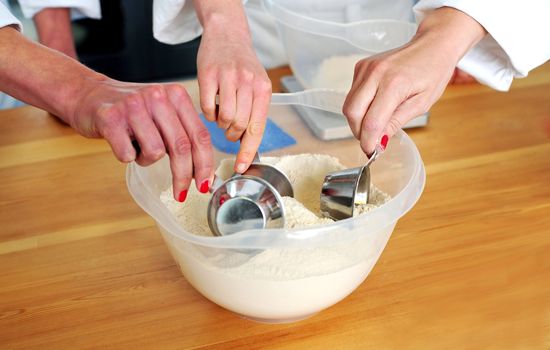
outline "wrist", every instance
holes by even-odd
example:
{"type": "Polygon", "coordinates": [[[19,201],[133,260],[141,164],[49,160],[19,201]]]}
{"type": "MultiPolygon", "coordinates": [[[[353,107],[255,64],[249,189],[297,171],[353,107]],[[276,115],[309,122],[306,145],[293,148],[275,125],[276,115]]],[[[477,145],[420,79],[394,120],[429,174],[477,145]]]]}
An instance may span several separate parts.
{"type": "Polygon", "coordinates": [[[420,41],[429,42],[437,44],[445,55],[453,59],[456,63],[474,46],[486,35],[485,29],[474,19],[462,11],[448,7],[442,7],[431,12],[420,24],[417,32],[412,41],[420,41]]]}
{"type": "Polygon", "coordinates": [[[241,42],[251,43],[251,38],[247,20],[241,0],[223,0],[218,4],[219,0],[213,0],[211,1],[194,1],[194,5],[205,36],[219,36],[231,40],[237,39],[241,42]]]}
{"type": "Polygon", "coordinates": [[[68,84],[67,88],[59,93],[58,97],[63,101],[65,101],[65,108],[62,112],[63,116],[59,116],[75,129],[76,127],[75,119],[81,109],[87,106],[85,102],[88,97],[93,94],[97,88],[112,80],[112,79],[104,75],[91,70],[86,69],[86,70],[77,84],[68,84]]]}

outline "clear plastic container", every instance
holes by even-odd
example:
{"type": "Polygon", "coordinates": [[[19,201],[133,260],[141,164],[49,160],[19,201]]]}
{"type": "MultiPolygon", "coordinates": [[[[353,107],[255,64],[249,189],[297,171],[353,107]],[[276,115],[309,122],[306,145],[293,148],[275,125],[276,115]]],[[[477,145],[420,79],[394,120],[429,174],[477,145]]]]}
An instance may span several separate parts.
{"type": "MultiPolygon", "coordinates": [[[[388,9],[388,14],[395,12],[396,16],[385,15],[384,19],[373,19],[368,7],[362,0],[350,1],[327,1],[307,0],[303,1],[287,0],[263,0],[264,9],[275,19],[280,37],[286,50],[290,65],[295,76],[304,88],[338,88],[327,83],[327,79],[319,79],[320,69],[324,61],[332,57],[358,56],[365,57],[401,46],[408,42],[416,32],[416,24],[407,21],[395,19],[407,17],[401,14],[403,10],[411,12],[412,4],[403,3],[397,4],[384,4],[388,9]],[[396,6],[400,9],[391,9],[396,6]]],[[[351,78],[353,74],[354,65],[339,67],[341,74],[345,74],[351,78]]]]}
{"type": "MultiPolygon", "coordinates": [[[[425,169],[414,142],[401,130],[390,141],[387,149],[371,167],[371,179],[376,186],[391,195],[392,199],[383,205],[361,216],[307,229],[254,230],[221,237],[198,236],[185,231],[159,199],[160,193],[171,186],[171,176],[166,158],[149,167],[141,167],[134,163],[127,165],[127,182],[129,190],[135,201],[155,220],[164,239],[185,277],[196,289],[213,302],[245,317],[264,322],[289,322],[305,318],[342,300],[363,282],[380,256],[399,218],[411,209],[420,196],[425,183],[425,169]]],[[[270,118],[297,141],[295,145],[262,155],[269,156],[306,153],[335,155],[346,167],[356,167],[367,161],[356,139],[325,142],[314,137],[292,107],[279,105],[270,107],[270,118]]],[[[215,157],[217,162],[232,155],[216,152],[215,157]]]]}

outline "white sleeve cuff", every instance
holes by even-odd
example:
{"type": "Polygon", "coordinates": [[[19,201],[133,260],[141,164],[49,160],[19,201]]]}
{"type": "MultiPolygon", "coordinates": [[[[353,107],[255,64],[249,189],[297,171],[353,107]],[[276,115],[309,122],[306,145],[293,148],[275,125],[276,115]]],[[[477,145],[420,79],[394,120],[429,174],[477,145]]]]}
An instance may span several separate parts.
{"type": "Polygon", "coordinates": [[[168,44],[177,44],[190,41],[196,38],[202,34],[202,27],[196,15],[192,1],[180,0],[154,0],[153,5],[153,35],[159,41],[168,44]]]}
{"type": "Polygon", "coordinates": [[[525,77],[530,70],[550,59],[550,23],[547,19],[550,15],[550,0],[528,0],[521,4],[513,0],[487,0],[481,1],[459,0],[422,0],[414,7],[418,23],[432,10],[446,6],[455,8],[467,14],[473,18],[485,28],[489,34],[467,53],[459,63],[458,67],[475,77],[478,81],[498,90],[508,90],[514,77],[525,77]]]}
{"type": "Polygon", "coordinates": [[[71,8],[71,15],[72,19],[86,18],[101,19],[101,9],[99,0],[50,0],[46,1],[40,0],[19,0],[22,11],[25,17],[30,18],[34,17],[39,12],[47,8],[71,8]]]}
{"type": "Polygon", "coordinates": [[[0,28],[11,25],[14,25],[17,29],[17,30],[21,31],[22,27],[20,22],[16,17],[12,15],[8,8],[2,3],[0,1],[0,28]]]}

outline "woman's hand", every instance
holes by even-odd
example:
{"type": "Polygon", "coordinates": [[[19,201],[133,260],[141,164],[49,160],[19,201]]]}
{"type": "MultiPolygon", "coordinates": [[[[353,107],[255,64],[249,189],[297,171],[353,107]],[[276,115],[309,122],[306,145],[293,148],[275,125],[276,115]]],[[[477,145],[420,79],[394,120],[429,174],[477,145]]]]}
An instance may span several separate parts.
{"type": "Polygon", "coordinates": [[[421,24],[417,33],[410,43],[400,48],[361,60],[356,65],[352,87],[347,96],[343,110],[355,137],[360,140],[363,151],[369,156],[378,144],[385,148],[389,139],[408,121],[426,112],[438,100],[452,76],[456,65],[463,55],[485,35],[485,31],[479,23],[461,11],[451,8],[442,8],[432,12],[421,24]]]}
{"type": "Polygon", "coordinates": [[[198,55],[198,76],[201,108],[207,120],[216,121],[218,126],[226,131],[225,136],[231,141],[241,140],[241,145],[236,161],[234,170],[239,173],[244,172],[253,160],[255,154],[260,145],[265,126],[271,95],[271,83],[265,70],[256,57],[252,44],[243,6],[241,0],[215,0],[211,1],[195,1],[194,5],[204,30],[198,55]],[[216,105],[216,95],[219,95],[219,106],[216,105]]]}
{"type": "Polygon", "coordinates": [[[192,179],[195,178],[197,189],[205,194],[212,183],[214,164],[210,135],[200,119],[186,90],[179,84],[133,84],[107,79],[93,84],[91,89],[85,93],[78,103],[73,115],[69,116],[69,124],[81,134],[87,137],[103,137],[108,141],[116,158],[122,162],[130,162],[134,160],[142,166],[147,166],[157,161],[167,153],[169,157],[173,180],[174,198],[182,203],[185,199],[192,179]],[[131,145],[134,139],[139,145],[139,152],[131,145]]]}

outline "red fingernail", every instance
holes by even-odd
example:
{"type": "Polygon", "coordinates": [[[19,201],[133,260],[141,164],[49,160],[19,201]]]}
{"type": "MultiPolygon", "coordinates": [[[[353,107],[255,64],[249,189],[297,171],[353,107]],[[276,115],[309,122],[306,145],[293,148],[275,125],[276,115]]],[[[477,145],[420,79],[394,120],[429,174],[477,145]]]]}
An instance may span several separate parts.
{"type": "Polygon", "coordinates": [[[205,180],[201,183],[199,191],[202,193],[207,193],[209,190],[209,180],[205,180]]]}
{"type": "Polygon", "coordinates": [[[188,190],[184,190],[182,191],[181,191],[178,197],[178,201],[180,202],[184,202],[186,199],[188,192],[188,190]]]}
{"type": "Polygon", "coordinates": [[[381,139],[380,144],[383,150],[385,150],[386,149],[389,138],[388,135],[383,135],[381,139]]]}

